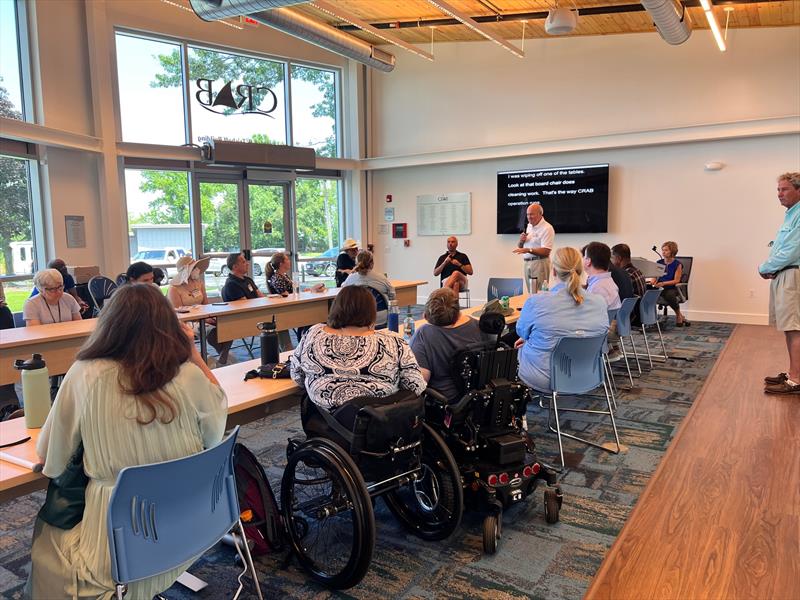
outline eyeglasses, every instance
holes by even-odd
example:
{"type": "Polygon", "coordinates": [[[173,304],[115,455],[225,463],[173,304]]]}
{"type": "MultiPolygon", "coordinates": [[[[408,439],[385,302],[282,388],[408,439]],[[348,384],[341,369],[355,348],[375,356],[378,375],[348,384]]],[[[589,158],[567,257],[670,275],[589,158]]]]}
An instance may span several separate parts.
{"type": "Polygon", "coordinates": [[[59,286],[50,288],[46,287],[44,289],[45,292],[49,292],[53,293],[63,291],[65,286],[61,285],[59,286]]]}

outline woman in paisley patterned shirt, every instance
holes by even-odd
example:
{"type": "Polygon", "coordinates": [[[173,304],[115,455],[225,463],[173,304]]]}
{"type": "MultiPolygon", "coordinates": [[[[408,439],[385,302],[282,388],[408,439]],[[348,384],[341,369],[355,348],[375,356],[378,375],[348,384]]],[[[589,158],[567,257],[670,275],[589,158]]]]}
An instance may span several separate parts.
{"type": "Polygon", "coordinates": [[[333,303],[326,323],[312,326],[295,350],[291,365],[291,374],[294,381],[305,389],[312,402],[318,407],[332,410],[359,396],[386,397],[404,388],[420,395],[426,386],[417,362],[406,341],[396,335],[384,330],[375,331],[376,305],[373,296],[363,286],[342,287],[333,303]]]}

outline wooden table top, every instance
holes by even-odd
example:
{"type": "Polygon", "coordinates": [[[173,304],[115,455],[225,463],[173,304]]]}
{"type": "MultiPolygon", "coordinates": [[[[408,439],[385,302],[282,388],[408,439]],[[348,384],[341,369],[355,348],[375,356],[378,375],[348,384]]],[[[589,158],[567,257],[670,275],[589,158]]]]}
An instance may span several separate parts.
{"type": "Polygon", "coordinates": [[[585,600],[612,600],[721,598],[737,599],[754,598],[795,599],[800,597],[800,404],[798,396],[765,395],[762,377],[773,376],[786,361],[784,335],[767,326],[737,325],[706,382],[589,587],[585,600]]]}
{"type": "MultiPolygon", "coordinates": [[[[222,305],[209,304],[192,307],[186,313],[176,313],[180,321],[194,321],[214,317],[258,311],[271,308],[280,308],[307,303],[332,300],[341,288],[327,288],[322,293],[302,292],[285,297],[268,297],[238,300],[222,305]]],[[[93,331],[96,325],[96,319],[81,320],[4,330],[0,330],[0,349],[18,347],[81,337],[88,337],[93,331]]],[[[391,282],[396,289],[416,288],[428,282],[423,280],[400,280],[391,282]]]]}
{"type": "MultiPolygon", "coordinates": [[[[253,360],[219,368],[213,371],[226,393],[228,400],[228,414],[232,415],[297,393],[301,390],[291,379],[252,379],[245,382],[244,377],[246,372],[259,366],[260,360],[253,360]]],[[[27,461],[32,465],[38,462],[35,447],[41,429],[26,429],[23,417],[0,423],[0,445],[30,436],[31,440],[16,446],[0,449],[0,453],[6,453],[14,457],[27,461]]],[[[38,480],[43,484],[45,479],[43,475],[31,471],[31,467],[25,467],[3,460],[0,454],[0,493],[5,492],[13,497],[13,489],[38,480]]]]}

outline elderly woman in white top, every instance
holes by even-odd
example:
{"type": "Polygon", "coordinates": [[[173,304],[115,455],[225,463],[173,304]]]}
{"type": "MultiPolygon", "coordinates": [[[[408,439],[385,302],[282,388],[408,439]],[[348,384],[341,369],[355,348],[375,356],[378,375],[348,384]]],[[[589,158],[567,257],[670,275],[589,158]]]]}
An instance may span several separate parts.
{"type": "Polygon", "coordinates": [[[23,307],[23,317],[27,326],[31,326],[81,320],[80,306],[73,296],[64,293],[63,277],[57,269],[45,269],[35,274],[33,281],[40,294],[27,299],[23,307]]]}
{"type": "MultiPolygon", "coordinates": [[[[195,260],[191,255],[184,255],[176,263],[177,273],[170,282],[167,298],[176,309],[209,303],[204,281],[203,273],[207,270],[210,261],[208,257],[195,260]]],[[[218,353],[218,363],[227,364],[232,342],[218,342],[216,327],[209,327],[207,338],[209,343],[218,353]]],[[[206,319],[208,325],[215,325],[215,319],[206,319]]]]}

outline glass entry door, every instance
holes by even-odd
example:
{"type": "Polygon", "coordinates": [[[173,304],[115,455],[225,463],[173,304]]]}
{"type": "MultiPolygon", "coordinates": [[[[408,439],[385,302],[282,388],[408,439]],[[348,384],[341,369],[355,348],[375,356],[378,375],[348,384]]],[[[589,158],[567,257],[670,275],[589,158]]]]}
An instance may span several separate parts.
{"type": "Polygon", "coordinates": [[[267,264],[275,253],[282,252],[287,253],[293,259],[291,228],[289,215],[291,214],[290,191],[289,183],[255,183],[248,181],[246,186],[247,194],[248,228],[249,246],[252,250],[252,266],[256,281],[260,287],[266,288],[265,280],[259,278],[265,273],[267,264]]]}
{"type": "Polygon", "coordinates": [[[246,247],[242,234],[242,180],[215,180],[197,177],[195,198],[199,198],[199,212],[200,228],[194,228],[200,239],[195,241],[195,256],[211,256],[210,263],[205,275],[206,288],[209,296],[218,296],[228,274],[226,259],[229,253],[236,252],[246,247]]]}

